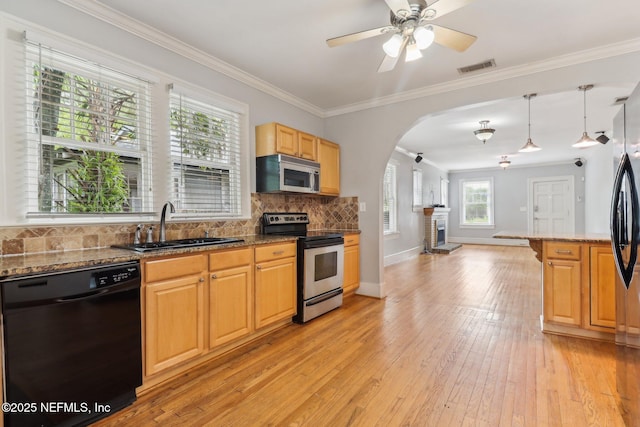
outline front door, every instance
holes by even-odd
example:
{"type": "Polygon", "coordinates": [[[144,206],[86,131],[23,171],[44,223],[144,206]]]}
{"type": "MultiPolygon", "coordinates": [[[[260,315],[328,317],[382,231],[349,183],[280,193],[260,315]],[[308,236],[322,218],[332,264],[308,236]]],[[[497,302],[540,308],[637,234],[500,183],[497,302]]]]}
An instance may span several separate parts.
{"type": "Polygon", "coordinates": [[[529,180],[529,230],[535,233],[548,234],[573,233],[575,229],[574,182],[573,176],[567,176],[563,177],[533,178],[529,180]]]}

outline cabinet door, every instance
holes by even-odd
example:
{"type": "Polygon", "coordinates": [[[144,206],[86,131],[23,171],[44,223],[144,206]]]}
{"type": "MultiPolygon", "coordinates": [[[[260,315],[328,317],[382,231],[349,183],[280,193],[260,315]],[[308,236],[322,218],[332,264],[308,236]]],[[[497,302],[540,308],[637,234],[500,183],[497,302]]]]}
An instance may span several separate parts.
{"type": "Polygon", "coordinates": [[[317,138],[313,135],[298,131],[298,151],[297,155],[302,158],[315,161],[317,160],[317,138]]]}
{"type": "Polygon", "coordinates": [[[256,265],[255,278],[255,326],[258,328],[266,326],[277,321],[291,317],[296,314],[296,258],[283,258],[272,261],[261,262],[256,265]]]}
{"type": "Polygon", "coordinates": [[[252,284],[252,265],[248,265],[234,268],[212,272],[210,278],[210,347],[220,345],[249,334],[252,330],[251,308],[252,284]]]}
{"type": "Polygon", "coordinates": [[[146,285],[145,292],[146,313],[145,318],[146,342],[146,362],[145,371],[146,375],[151,375],[199,355],[204,352],[204,292],[205,278],[202,274],[146,285]]]}
{"type": "Polygon", "coordinates": [[[615,303],[615,286],[616,270],[612,250],[610,246],[592,246],[590,249],[590,324],[596,326],[615,328],[616,324],[615,315],[616,310],[615,303]]]}
{"type": "Polygon", "coordinates": [[[320,193],[328,195],[339,195],[340,191],[340,149],[339,145],[325,140],[319,139],[318,144],[318,161],[320,164],[320,193]]]}
{"type": "Polygon", "coordinates": [[[276,151],[279,153],[295,156],[297,152],[298,144],[298,136],[296,130],[276,123],[276,151]]]}
{"type": "Polygon", "coordinates": [[[359,287],[360,281],[360,264],[359,260],[360,256],[359,251],[359,244],[350,243],[350,239],[356,241],[357,241],[358,235],[354,236],[345,236],[344,261],[344,272],[343,289],[345,294],[355,291],[359,287]]]}
{"type": "Polygon", "coordinates": [[[544,266],[544,320],[562,325],[581,326],[581,294],[580,290],[581,282],[581,261],[559,260],[553,259],[547,260],[544,266]]]}

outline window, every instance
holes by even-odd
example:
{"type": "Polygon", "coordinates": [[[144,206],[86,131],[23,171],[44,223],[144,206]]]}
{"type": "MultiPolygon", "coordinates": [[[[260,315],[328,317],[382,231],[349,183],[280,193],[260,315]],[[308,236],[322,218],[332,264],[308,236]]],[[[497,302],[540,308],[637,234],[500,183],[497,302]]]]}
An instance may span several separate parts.
{"type": "Polygon", "coordinates": [[[170,121],[173,195],[174,203],[178,212],[187,213],[204,213],[215,216],[239,216],[241,212],[241,177],[240,166],[241,162],[240,129],[241,118],[239,113],[228,109],[218,107],[208,102],[203,102],[172,88],[170,96],[170,121]]]}
{"type": "Polygon", "coordinates": [[[493,180],[490,178],[466,180],[460,180],[461,214],[461,220],[460,222],[462,226],[479,227],[491,227],[494,225],[493,212],[493,180]]]}
{"type": "Polygon", "coordinates": [[[423,203],[422,177],[422,169],[413,169],[413,200],[412,207],[415,212],[421,210],[423,203]]]}
{"type": "Polygon", "coordinates": [[[385,234],[388,234],[397,232],[397,197],[396,174],[396,165],[389,163],[386,168],[383,183],[383,230],[385,234]]]}
{"type": "Polygon", "coordinates": [[[148,150],[150,123],[149,83],[140,79],[47,47],[27,41],[26,51],[27,113],[27,136],[28,210],[31,215],[43,214],[132,213],[150,209],[151,203],[150,197],[141,190],[148,187],[149,177],[145,171],[150,169],[148,150]]]}

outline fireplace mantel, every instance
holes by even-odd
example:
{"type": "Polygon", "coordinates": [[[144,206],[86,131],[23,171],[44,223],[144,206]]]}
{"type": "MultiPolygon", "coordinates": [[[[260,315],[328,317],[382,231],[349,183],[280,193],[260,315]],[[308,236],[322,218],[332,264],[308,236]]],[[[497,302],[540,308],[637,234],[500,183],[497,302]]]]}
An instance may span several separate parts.
{"type": "Polygon", "coordinates": [[[447,213],[451,210],[450,208],[440,207],[423,207],[423,212],[425,216],[431,216],[435,214],[443,213],[447,213]]]}

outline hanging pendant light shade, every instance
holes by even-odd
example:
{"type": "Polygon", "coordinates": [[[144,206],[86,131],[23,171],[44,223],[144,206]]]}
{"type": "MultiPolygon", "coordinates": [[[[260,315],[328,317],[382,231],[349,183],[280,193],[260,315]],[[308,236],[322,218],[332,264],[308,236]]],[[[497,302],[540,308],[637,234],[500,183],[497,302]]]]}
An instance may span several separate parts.
{"type": "Polygon", "coordinates": [[[512,163],[508,160],[507,159],[508,156],[501,156],[501,160],[499,162],[499,166],[505,169],[510,166],[510,163],[512,163]]]}
{"type": "Polygon", "coordinates": [[[581,138],[577,142],[572,145],[575,148],[585,148],[600,144],[599,142],[588,135],[586,127],[586,121],[587,117],[586,112],[586,92],[594,87],[590,84],[586,85],[579,86],[579,90],[583,91],[584,119],[584,131],[581,138]]]}
{"type": "Polygon", "coordinates": [[[526,153],[529,152],[533,152],[541,150],[541,148],[532,142],[531,135],[531,98],[535,97],[537,94],[534,93],[530,94],[524,95],[524,98],[528,100],[528,137],[527,141],[523,147],[518,151],[526,153]]]}
{"type": "Polygon", "coordinates": [[[495,129],[489,128],[487,127],[490,121],[488,120],[483,120],[479,122],[482,128],[475,131],[474,132],[475,136],[481,141],[484,143],[494,135],[495,129]]]}

